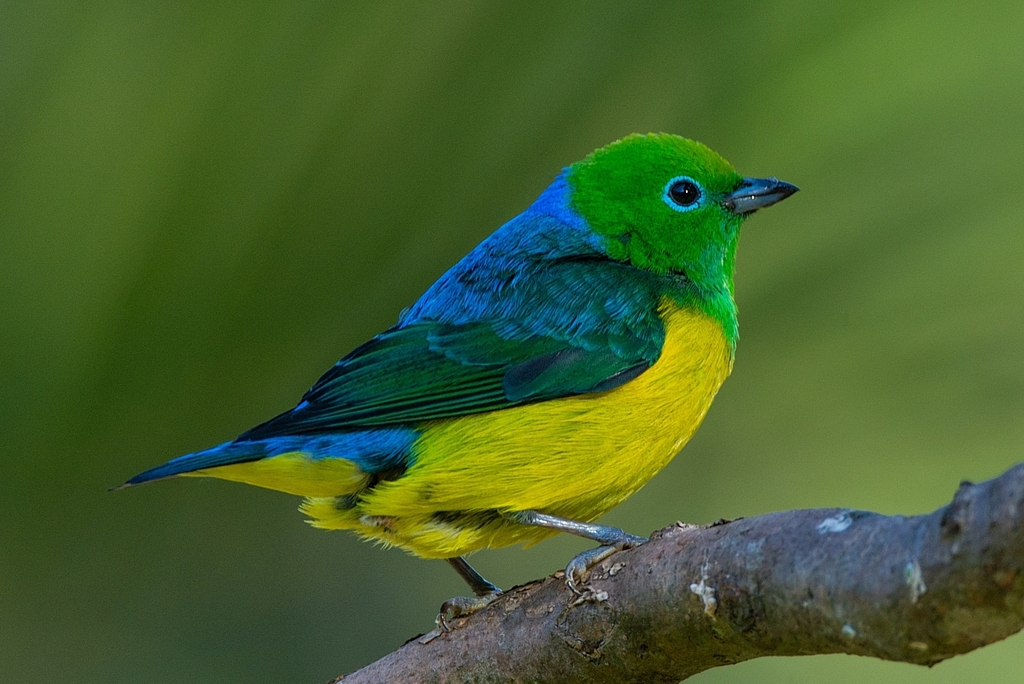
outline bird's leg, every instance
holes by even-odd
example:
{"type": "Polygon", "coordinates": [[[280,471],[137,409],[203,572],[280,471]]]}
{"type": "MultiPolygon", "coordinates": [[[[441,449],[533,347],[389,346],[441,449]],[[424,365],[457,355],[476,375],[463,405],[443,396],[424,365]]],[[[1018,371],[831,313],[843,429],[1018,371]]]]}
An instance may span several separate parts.
{"type": "Polygon", "coordinates": [[[472,590],[477,597],[482,597],[501,593],[501,590],[478,573],[461,555],[460,557],[450,558],[446,560],[470,586],[472,590]]]}
{"type": "Polygon", "coordinates": [[[502,594],[501,590],[478,573],[462,556],[446,559],[449,563],[470,586],[476,597],[455,597],[443,603],[436,621],[438,629],[442,631],[448,631],[451,627],[450,623],[453,619],[471,614],[484,608],[502,594]]]}
{"type": "Polygon", "coordinates": [[[635,547],[647,541],[647,539],[633,535],[615,527],[580,522],[529,510],[507,514],[508,519],[517,523],[554,529],[597,541],[601,546],[583,552],[572,558],[565,569],[566,583],[572,591],[579,595],[583,593],[579,587],[586,582],[590,569],[617,551],[635,547]]]}

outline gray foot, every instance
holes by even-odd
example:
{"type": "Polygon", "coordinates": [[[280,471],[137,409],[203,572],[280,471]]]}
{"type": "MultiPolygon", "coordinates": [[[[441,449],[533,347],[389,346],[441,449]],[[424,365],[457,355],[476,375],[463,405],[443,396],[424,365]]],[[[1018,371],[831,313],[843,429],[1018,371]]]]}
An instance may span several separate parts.
{"type": "Polygon", "coordinates": [[[450,632],[454,628],[453,621],[458,618],[468,616],[485,608],[502,595],[501,591],[496,589],[493,593],[482,596],[470,597],[455,597],[444,602],[441,607],[438,615],[435,619],[435,629],[419,638],[418,642],[422,644],[429,643],[444,633],[450,632]]]}
{"type": "Polygon", "coordinates": [[[455,597],[444,602],[435,621],[436,628],[419,639],[419,643],[428,643],[445,632],[452,631],[452,621],[460,617],[468,616],[484,608],[502,595],[501,590],[482,576],[462,557],[448,558],[449,563],[469,585],[476,595],[475,597],[455,597]]]}
{"type": "Polygon", "coordinates": [[[567,586],[577,595],[582,596],[585,592],[583,588],[589,578],[590,570],[601,562],[619,551],[636,547],[646,542],[648,540],[628,534],[629,539],[624,540],[617,544],[605,545],[584,551],[572,558],[565,568],[565,578],[567,586]]]}
{"type": "Polygon", "coordinates": [[[597,541],[602,546],[579,553],[568,564],[565,572],[567,586],[578,595],[583,595],[582,587],[589,576],[590,569],[616,552],[641,545],[648,540],[634,535],[615,527],[580,522],[528,510],[507,514],[509,519],[517,523],[554,529],[597,541]]]}
{"type": "Polygon", "coordinates": [[[452,621],[457,618],[468,616],[485,608],[502,595],[500,589],[494,592],[483,596],[469,597],[455,597],[446,601],[442,605],[436,620],[437,627],[443,631],[450,631],[452,627],[452,621]]]}

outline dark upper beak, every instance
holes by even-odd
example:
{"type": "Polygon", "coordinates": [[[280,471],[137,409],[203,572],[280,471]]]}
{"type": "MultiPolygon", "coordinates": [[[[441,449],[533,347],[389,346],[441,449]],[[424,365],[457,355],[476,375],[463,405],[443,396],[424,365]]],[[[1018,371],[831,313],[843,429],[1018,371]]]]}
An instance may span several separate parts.
{"type": "Polygon", "coordinates": [[[771,178],[744,178],[740,186],[734,191],[725,197],[722,203],[724,207],[739,215],[745,215],[783,200],[799,190],[796,186],[773,177],[771,178]]]}

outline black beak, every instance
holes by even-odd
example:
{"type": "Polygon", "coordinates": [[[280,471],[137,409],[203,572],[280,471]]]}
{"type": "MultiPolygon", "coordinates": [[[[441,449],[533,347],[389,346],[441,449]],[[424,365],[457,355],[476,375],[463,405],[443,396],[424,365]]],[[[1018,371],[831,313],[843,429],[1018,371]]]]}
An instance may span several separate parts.
{"type": "Polygon", "coordinates": [[[768,179],[758,178],[745,178],[737,189],[725,197],[722,205],[737,215],[747,215],[759,209],[772,205],[785,199],[799,190],[796,186],[773,177],[768,179]]]}

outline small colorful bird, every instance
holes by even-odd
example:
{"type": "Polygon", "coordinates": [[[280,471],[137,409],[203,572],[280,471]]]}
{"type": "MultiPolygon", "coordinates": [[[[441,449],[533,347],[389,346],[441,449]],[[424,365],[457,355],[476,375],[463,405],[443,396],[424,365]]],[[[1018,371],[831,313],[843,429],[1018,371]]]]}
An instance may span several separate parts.
{"type": "Polygon", "coordinates": [[[733,279],[738,231],[747,215],[791,196],[798,188],[776,179],[743,178],[721,156],[699,143],[672,134],[628,135],[566,168],[529,208],[496,231],[447,272],[393,326],[352,351],[325,373],[294,408],[217,447],[180,457],[129,479],[123,487],[179,475],[224,478],[306,497],[301,509],[317,528],[346,530],[427,558],[447,559],[478,596],[452,599],[442,607],[441,621],[481,608],[501,592],[463,559],[468,552],[518,543],[533,544],[562,531],[593,539],[601,545],[571,560],[566,579],[576,589],[595,562],[645,540],[593,521],[633,494],[669,462],[693,435],[733,365],[738,333],[733,279]]]}

